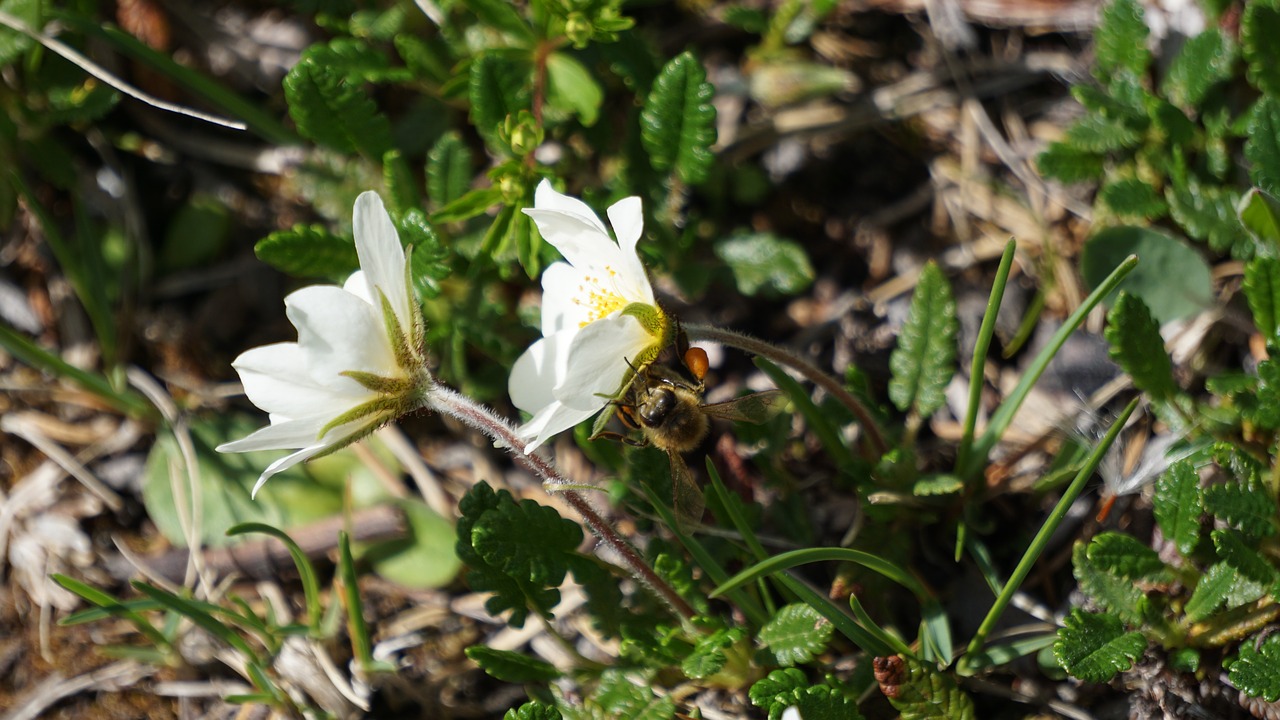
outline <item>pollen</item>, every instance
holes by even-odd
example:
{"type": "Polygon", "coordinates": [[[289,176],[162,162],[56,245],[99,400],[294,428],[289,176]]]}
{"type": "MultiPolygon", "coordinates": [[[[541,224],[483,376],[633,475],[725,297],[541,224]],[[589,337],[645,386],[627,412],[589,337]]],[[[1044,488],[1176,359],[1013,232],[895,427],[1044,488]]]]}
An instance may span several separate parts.
{"type": "Polygon", "coordinates": [[[603,318],[627,306],[629,302],[616,288],[616,278],[618,274],[612,267],[606,266],[604,270],[606,275],[603,279],[596,275],[586,275],[572,302],[586,310],[586,315],[578,327],[584,327],[590,323],[603,318]]]}

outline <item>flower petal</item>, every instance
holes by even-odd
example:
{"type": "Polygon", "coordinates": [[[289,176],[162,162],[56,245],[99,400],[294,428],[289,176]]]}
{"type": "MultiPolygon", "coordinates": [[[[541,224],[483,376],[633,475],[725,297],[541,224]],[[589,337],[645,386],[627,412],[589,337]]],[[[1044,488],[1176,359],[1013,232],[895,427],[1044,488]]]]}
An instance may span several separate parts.
{"type": "Polygon", "coordinates": [[[514,405],[521,410],[532,413],[555,401],[553,390],[563,376],[566,368],[567,351],[576,330],[552,335],[537,341],[518,358],[513,366],[509,377],[508,392],[514,405]]]}
{"type": "Polygon", "coordinates": [[[578,410],[570,408],[557,401],[540,409],[531,420],[518,428],[516,433],[521,437],[531,441],[524,448],[524,453],[530,453],[556,434],[568,429],[593,416],[600,409],[586,410],[578,410]]]}
{"type": "Polygon", "coordinates": [[[362,299],[335,286],[311,286],[296,291],[285,298],[286,314],[298,330],[298,343],[307,362],[306,371],[319,383],[345,388],[354,381],[339,374],[348,371],[361,371],[387,377],[399,376],[403,372],[398,368],[380,313],[362,299]]]}
{"type": "Polygon", "coordinates": [[[617,315],[590,324],[578,332],[573,339],[568,350],[566,360],[568,370],[553,391],[559,401],[576,410],[599,410],[618,392],[630,368],[627,362],[635,362],[637,358],[656,341],[633,316],[617,315]]]}
{"type": "Polygon", "coordinates": [[[587,204],[576,198],[561,193],[556,190],[549,180],[544,178],[535,189],[535,209],[552,211],[574,216],[586,223],[593,226],[600,234],[607,235],[607,230],[597,215],[587,204]]]}
{"type": "MultiPolygon", "coordinates": [[[[405,251],[399,239],[397,231],[378,194],[367,190],[356,199],[353,217],[353,230],[358,258],[370,286],[370,297],[376,300],[378,289],[386,296],[402,328],[410,327],[412,315],[407,283],[405,251]]],[[[382,307],[376,301],[375,307],[382,307]]]]}
{"type": "Polygon", "coordinates": [[[643,233],[643,215],[641,198],[632,196],[620,200],[608,208],[607,213],[614,230],[620,248],[621,266],[620,270],[624,275],[624,280],[618,285],[627,287],[629,295],[632,299],[650,303],[654,302],[652,291],[644,268],[636,251],[636,245],[643,233]]]}
{"type": "Polygon", "coordinates": [[[580,269],[563,262],[552,263],[544,272],[542,279],[543,290],[541,328],[544,336],[571,329],[576,330],[591,320],[590,307],[582,296],[584,287],[588,282],[585,273],[580,269]]]}
{"type": "Polygon", "coordinates": [[[349,383],[319,383],[305,372],[307,362],[298,343],[279,343],[251,349],[241,354],[232,364],[240,376],[246,395],[255,406],[275,416],[294,418],[324,414],[336,414],[335,408],[353,407],[367,401],[371,393],[353,381],[349,383]]]}

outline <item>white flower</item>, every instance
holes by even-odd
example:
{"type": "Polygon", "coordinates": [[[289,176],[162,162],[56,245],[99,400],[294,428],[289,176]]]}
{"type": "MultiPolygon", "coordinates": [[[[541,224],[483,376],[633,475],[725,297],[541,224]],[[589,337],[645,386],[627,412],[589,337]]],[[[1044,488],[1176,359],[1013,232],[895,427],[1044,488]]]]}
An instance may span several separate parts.
{"type": "Polygon", "coordinates": [[[273,475],[296,464],[338,450],[401,415],[418,407],[432,380],[425,370],[422,321],[410,288],[405,251],[379,196],[372,191],[361,194],[355,203],[353,227],[360,268],[343,286],[320,285],[303,288],[285,297],[286,315],[298,331],[298,342],[287,342],[249,349],[233,362],[251,402],[269,413],[270,424],[244,438],[218,446],[220,453],[281,449],[297,450],[267,466],[252,490],[254,494],[273,475]]]}
{"type": "Polygon", "coordinates": [[[535,208],[523,210],[537,225],[542,237],[559,251],[566,261],[553,264],[543,273],[542,337],[515,362],[509,380],[509,393],[515,406],[534,415],[518,432],[529,443],[525,451],[530,452],[552,436],[600,412],[619,393],[633,367],[652,361],[669,340],[671,324],[656,303],[648,278],[635,250],[644,226],[640,198],[625,197],[606,211],[617,237],[616,243],[596,214],[580,200],[560,194],[544,179],[535,192],[535,208]]]}

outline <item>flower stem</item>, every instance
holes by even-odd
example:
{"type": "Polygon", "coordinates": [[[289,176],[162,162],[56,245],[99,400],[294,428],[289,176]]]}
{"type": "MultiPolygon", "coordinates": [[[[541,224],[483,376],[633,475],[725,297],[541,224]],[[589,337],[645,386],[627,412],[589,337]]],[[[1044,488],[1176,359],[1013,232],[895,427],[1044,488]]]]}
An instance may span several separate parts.
{"type": "Polygon", "coordinates": [[[883,432],[868,409],[836,379],[801,357],[783,348],[734,331],[707,325],[687,324],[682,327],[691,339],[708,341],[737,348],[746,352],[761,356],[773,362],[790,367],[831,394],[856,417],[862,428],[867,441],[876,455],[869,460],[875,460],[888,449],[883,432]]]}
{"type": "Polygon", "coordinates": [[[425,400],[427,407],[455,418],[491,437],[497,445],[511,454],[516,461],[542,480],[545,486],[561,495],[565,500],[583,519],[593,534],[620,556],[636,578],[683,620],[689,620],[696,614],[693,608],[643,560],[638,551],[619,534],[591,505],[579,492],[569,489],[573,485],[560,475],[552,463],[538,454],[526,453],[522,450],[525,444],[508,422],[481,405],[446,387],[436,384],[428,392],[425,400]]]}

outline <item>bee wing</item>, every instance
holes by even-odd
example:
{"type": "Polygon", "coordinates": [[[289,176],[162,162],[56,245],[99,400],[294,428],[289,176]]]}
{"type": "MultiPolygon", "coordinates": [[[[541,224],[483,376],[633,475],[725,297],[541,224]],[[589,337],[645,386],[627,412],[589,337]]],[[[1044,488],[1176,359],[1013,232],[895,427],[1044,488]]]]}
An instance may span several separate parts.
{"type": "Polygon", "coordinates": [[[727,420],[747,422],[757,424],[764,423],[780,411],[786,403],[786,395],[778,389],[753,393],[733,400],[701,406],[702,411],[711,416],[727,420]]]}
{"type": "Polygon", "coordinates": [[[670,463],[673,498],[673,502],[678,520],[683,529],[687,529],[700,523],[705,510],[705,499],[701,490],[685,462],[678,453],[667,451],[670,463]]]}

